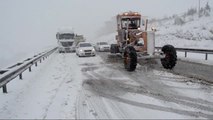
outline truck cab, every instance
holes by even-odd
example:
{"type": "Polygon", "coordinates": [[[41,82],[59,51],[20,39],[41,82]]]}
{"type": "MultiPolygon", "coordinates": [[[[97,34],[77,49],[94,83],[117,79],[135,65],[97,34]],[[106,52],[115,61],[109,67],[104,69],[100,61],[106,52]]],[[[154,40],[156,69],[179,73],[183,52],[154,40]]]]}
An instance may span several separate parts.
{"type": "Polygon", "coordinates": [[[74,52],[75,50],[74,43],[74,39],[75,35],[73,31],[67,30],[63,30],[59,31],[56,35],[56,36],[58,44],[58,49],[59,53],[63,53],[74,52]]]}

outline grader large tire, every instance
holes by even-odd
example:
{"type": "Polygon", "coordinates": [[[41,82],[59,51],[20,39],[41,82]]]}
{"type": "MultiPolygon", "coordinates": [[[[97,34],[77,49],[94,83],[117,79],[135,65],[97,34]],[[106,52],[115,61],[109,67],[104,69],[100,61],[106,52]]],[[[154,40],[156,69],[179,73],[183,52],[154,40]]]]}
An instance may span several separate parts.
{"type": "Polygon", "coordinates": [[[162,66],[166,69],[170,69],[174,68],[175,64],[176,66],[177,56],[176,49],[171,45],[167,45],[163,46],[162,50],[165,55],[165,56],[166,57],[161,59],[162,66]]]}
{"type": "Polygon", "coordinates": [[[111,44],[110,51],[110,53],[115,53],[113,54],[119,53],[119,49],[117,44],[111,44]]]}
{"type": "Polygon", "coordinates": [[[130,46],[126,47],[126,48],[124,52],[124,66],[127,71],[131,71],[130,72],[135,70],[137,65],[137,54],[135,48],[131,46],[130,46]]]}

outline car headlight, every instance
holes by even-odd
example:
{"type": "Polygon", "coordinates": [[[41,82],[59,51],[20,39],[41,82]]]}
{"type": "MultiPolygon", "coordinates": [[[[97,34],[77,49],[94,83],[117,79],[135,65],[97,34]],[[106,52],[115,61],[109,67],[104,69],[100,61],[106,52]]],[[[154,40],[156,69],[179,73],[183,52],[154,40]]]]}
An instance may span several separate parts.
{"type": "Polygon", "coordinates": [[[95,52],[95,49],[93,47],[92,52],[95,52]]]}
{"type": "Polygon", "coordinates": [[[81,52],[83,52],[82,48],[80,51],[81,52]]]}

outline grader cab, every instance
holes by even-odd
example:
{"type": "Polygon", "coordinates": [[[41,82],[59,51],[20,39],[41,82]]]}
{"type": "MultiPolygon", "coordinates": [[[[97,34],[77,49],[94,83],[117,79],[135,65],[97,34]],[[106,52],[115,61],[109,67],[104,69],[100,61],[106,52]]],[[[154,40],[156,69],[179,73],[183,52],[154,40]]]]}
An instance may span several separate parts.
{"type": "Polygon", "coordinates": [[[110,52],[113,54],[121,53],[123,60],[124,58],[124,67],[129,71],[134,71],[136,68],[138,60],[157,58],[161,59],[161,62],[164,68],[168,69],[172,69],[175,66],[177,58],[176,52],[175,48],[171,45],[166,45],[163,47],[161,52],[155,52],[155,32],[153,31],[147,31],[148,20],[140,14],[136,12],[130,12],[127,12],[120,14],[117,15],[117,33],[116,38],[117,44],[111,44],[111,47],[110,52]]]}

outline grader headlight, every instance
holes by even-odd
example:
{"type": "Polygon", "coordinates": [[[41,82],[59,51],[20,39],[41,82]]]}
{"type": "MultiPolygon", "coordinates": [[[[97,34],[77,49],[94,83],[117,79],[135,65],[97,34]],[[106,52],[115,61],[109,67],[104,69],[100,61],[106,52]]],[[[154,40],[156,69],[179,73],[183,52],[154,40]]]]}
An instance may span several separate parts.
{"type": "Polygon", "coordinates": [[[125,13],[123,14],[127,16],[128,14],[129,13],[125,13]]]}

